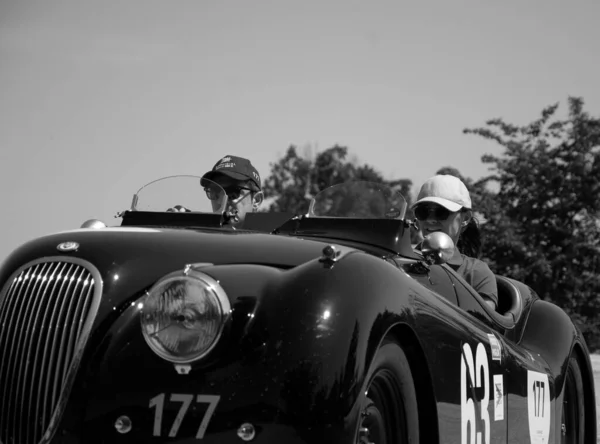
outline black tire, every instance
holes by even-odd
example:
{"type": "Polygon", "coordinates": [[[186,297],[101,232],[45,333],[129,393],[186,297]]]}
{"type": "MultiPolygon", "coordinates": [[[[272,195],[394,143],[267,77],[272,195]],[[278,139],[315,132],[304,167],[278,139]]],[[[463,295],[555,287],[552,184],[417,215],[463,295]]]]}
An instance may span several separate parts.
{"type": "Polygon", "coordinates": [[[583,379],[580,367],[576,358],[572,356],[569,361],[565,379],[565,387],[562,408],[561,435],[561,443],[566,444],[583,444],[585,441],[585,416],[584,393],[583,379]]]}
{"type": "Polygon", "coordinates": [[[400,346],[394,342],[385,340],[380,347],[374,358],[367,376],[366,396],[361,411],[361,417],[357,433],[356,443],[391,444],[402,444],[406,443],[415,444],[419,442],[419,428],[416,391],[414,382],[407,357],[400,346]]]}

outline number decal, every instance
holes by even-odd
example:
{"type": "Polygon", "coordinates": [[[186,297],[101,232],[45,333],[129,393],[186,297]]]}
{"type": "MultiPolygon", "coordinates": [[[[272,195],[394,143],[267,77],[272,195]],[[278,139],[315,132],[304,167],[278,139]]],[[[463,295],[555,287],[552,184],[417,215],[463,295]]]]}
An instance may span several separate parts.
{"type": "Polygon", "coordinates": [[[469,430],[471,439],[469,444],[475,444],[475,431],[476,427],[475,418],[475,408],[473,400],[469,397],[467,397],[467,369],[469,372],[469,380],[474,381],[474,371],[473,356],[469,344],[464,344],[463,349],[461,363],[461,444],[467,444],[467,438],[469,430]]]}
{"type": "Polygon", "coordinates": [[[181,402],[181,406],[169,433],[169,437],[176,437],[180,426],[194,397],[193,395],[183,394],[172,394],[170,398],[171,402],[181,402]]]}
{"type": "Polygon", "coordinates": [[[461,365],[461,444],[489,444],[490,440],[490,430],[489,403],[490,395],[489,364],[487,352],[484,345],[479,342],[476,349],[475,358],[469,344],[465,343],[462,350],[461,365]],[[483,388],[483,398],[480,402],[480,416],[484,428],[483,432],[477,430],[475,404],[475,400],[470,397],[473,388],[483,388]],[[471,436],[469,442],[467,443],[467,436],[471,436]]]}
{"type": "MultiPolygon", "coordinates": [[[[181,403],[178,413],[170,429],[168,437],[176,437],[180,427],[194,399],[194,395],[190,394],[171,394],[169,400],[171,402],[181,403]]],[[[220,399],[219,395],[197,395],[196,402],[200,404],[208,404],[207,409],[199,426],[196,436],[197,439],[203,439],[208,425],[220,399]]],[[[162,425],[162,419],[165,401],[165,393],[161,393],[150,400],[149,405],[150,408],[155,408],[153,431],[153,436],[161,437],[162,425]]]]}
{"type": "Polygon", "coordinates": [[[196,437],[198,439],[202,439],[205,433],[207,427],[217,405],[220,399],[220,396],[214,395],[198,395],[197,400],[198,403],[208,403],[209,405],[202,421],[199,427],[196,437]]]}
{"type": "Polygon", "coordinates": [[[550,389],[548,375],[546,374],[528,370],[527,380],[528,390],[528,413],[530,436],[531,443],[536,444],[547,444],[549,437],[551,418],[550,389]]]}
{"type": "MultiPolygon", "coordinates": [[[[487,352],[483,344],[479,343],[476,352],[476,387],[484,387],[484,395],[481,401],[481,418],[484,424],[485,435],[485,444],[490,443],[490,419],[488,407],[489,407],[490,387],[489,369],[487,352]]],[[[480,433],[478,431],[477,442],[481,443],[480,433]]]]}
{"type": "Polygon", "coordinates": [[[156,407],[154,419],[153,436],[160,436],[161,432],[162,420],[162,413],[163,411],[165,394],[164,393],[155,397],[150,400],[150,408],[156,407]]]}

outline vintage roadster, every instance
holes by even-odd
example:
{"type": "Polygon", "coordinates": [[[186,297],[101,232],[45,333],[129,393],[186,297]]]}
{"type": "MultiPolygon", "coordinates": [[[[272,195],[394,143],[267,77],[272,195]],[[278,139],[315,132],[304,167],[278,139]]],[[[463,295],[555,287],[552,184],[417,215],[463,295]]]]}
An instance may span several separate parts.
{"type": "Polygon", "coordinates": [[[419,253],[410,244],[411,221],[406,218],[406,200],[396,191],[376,183],[352,182],[329,187],[313,198],[307,215],[256,213],[247,215],[242,228],[232,229],[225,191],[205,193],[198,176],[176,176],[153,182],[137,191],[130,209],[121,213],[121,226],[109,227],[99,221],[88,221],[79,229],[53,234],[25,243],[4,260],[0,272],[0,444],[93,443],[394,443],[596,443],[596,423],[593,375],[586,345],[578,329],[559,307],[538,298],[532,289],[509,278],[498,275],[499,307],[494,312],[470,286],[445,263],[454,246],[444,234],[426,238],[419,253]]]}

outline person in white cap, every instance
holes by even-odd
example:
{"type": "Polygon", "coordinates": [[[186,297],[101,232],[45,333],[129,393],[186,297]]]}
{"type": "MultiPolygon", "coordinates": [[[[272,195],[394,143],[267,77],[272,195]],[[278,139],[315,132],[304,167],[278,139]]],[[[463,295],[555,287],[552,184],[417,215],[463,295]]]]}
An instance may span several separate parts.
{"type": "Polygon", "coordinates": [[[495,276],[486,263],[474,257],[480,245],[479,234],[476,221],[473,217],[470,194],[465,185],[459,178],[451,175],[437,175],[428,179],[421,187],[416,201],[412,206],[418,226],[423,237],[433,232],[440,231],[450,236],[456,246],[454,255],[447,263],[475,289],[492,308],[496,308],[498,301],[498,292],[495,276]],[[461,244],[467,246],[470,240],[475,246],[475,251],[460,251],[461,244]],[[468,239],[469,234],[475,235],[475,239],[468,239]]]}

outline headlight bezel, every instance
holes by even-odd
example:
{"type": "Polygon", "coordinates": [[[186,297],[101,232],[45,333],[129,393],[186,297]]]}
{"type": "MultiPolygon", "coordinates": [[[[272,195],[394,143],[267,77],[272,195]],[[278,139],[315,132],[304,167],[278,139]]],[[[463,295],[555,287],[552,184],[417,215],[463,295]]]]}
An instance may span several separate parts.
{"type": "Polygon", "coordinates": [[[224,289],[216,279],[187,265],[184,270],[177,271],[167,274],[155,282],[142,299],[142,305],[140,311],[140,327],[145,341],[151,350],[158,356],[166,361],[175,364],[189,364],[200,361],[208,356],[221,341],[223,336],[230,325],[232,314],[232,309],[230,301],[224,289]],[[147,300],[152,297],[155,292],[168,281],[174,280],[190,281],[195,284],[199,283],[204,287],[205,291],[210,291],[215,298],[218,304],[219,318],[219,325],[212,341],[209,346],[191,357],[178,357],[169,352],[159,345],[149,336],[144,325],[144,310],[147,300]]]}

